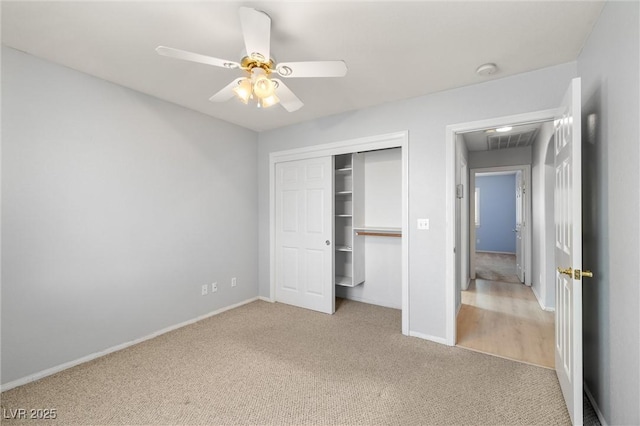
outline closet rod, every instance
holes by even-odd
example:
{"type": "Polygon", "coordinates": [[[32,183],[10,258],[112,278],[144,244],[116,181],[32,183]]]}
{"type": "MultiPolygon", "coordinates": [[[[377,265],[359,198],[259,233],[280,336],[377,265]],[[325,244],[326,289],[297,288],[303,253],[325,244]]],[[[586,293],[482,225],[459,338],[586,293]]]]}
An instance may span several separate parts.
{"type": "Polygon", "coordinates": [[[402,234],[400,233],[377,232],[357,231],[356,231],[356,235],[361,236],[359,235],[366,236],[373,236],[392,237],[402,237],[402,234]]]}

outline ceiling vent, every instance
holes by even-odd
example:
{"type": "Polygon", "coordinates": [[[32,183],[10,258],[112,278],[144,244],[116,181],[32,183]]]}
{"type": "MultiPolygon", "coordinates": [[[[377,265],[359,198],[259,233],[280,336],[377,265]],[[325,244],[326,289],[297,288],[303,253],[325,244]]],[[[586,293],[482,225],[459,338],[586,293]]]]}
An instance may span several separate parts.
{"type": "Polygon", "coordinates": [[[504,134],[494,134],[487,137],[488,150],[492,150],[527,147],[532,145],[536,138],[539,129],[535,129],[524,132],[504,134]]]}

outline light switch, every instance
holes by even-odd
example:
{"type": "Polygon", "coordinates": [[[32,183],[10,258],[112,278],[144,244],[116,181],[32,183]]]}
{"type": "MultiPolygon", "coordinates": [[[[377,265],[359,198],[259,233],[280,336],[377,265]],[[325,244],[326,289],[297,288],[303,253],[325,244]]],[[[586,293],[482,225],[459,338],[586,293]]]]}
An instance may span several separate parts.
{"type": "Polygon", "coordinates": [[[429,228],[429,219],[423,218],[425,219],[418,219],[417,222],[417,226],[419,230],[428,230],[429,228]]]}

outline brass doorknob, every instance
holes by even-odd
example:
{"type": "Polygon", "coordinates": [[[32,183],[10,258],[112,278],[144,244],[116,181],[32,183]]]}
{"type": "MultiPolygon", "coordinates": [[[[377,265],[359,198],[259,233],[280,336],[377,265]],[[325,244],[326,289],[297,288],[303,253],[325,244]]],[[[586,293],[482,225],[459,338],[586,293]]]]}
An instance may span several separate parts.
{"type": "Polygon", "coordinates": [[[587,277],[592,278],[594,274],[590,271],[584,270],[586,271],[582,271],[579,269],[574,270],[570,267],[568,268],[564,268],[558,267],[557,269],[559,273],[567,275],[574,278],[574,279],[579,280],[583,277],[587,277]]]}
{"type": "Polygon", "coordinates": [[[576,279],[580,279],[583,277],[587,277],[591,278],[593,277],[593,273],[590,271],[581,271],[578,269],[576,269],[574,273],[574,278],[576,279]]]}
{"type": "Polygon", "coordinates": [[[563,268],[559,267],[557,269],[559,273],[564,274],[569,276],[573,276],[573,270],[571,267],[567,268],[563,268]]]}

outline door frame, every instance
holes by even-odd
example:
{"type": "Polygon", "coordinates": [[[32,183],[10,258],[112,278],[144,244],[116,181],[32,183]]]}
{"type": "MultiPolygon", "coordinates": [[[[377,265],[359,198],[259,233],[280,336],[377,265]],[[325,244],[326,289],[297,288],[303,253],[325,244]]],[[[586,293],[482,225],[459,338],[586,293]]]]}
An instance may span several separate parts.
{"type": "MultiPolygon", "coordinates": [[[[524,284],[530,287],[532,284],[531,268],[532,264],[532,218],[531,165],[502,166],[470,169],[469,178],[469,188],[475,188],[476,175],[480,174],[498,172],[515,172],[520,171],[523,173],[525,181],[525,232],[524,236],[525,240],[525,254],[524,258],[525,270],[525,279],[524,284]]],[[[470,191],[469,234],[469,272],[471,279],[476,279],[476,227],[471,225],[471,218],[475,218],[475,203],[471,202],[472,198],[470,191]]],[[[474,191],[473,198],[475,201],[475,193],[474,191]]]]}
{"type": "Polygon", "coordinates": [[[401,148],[402,186],[402,236],[401,240],[402,262],[401,290],[402,296],[402,334],[409,335],[409,224],[408,217],[409,213],[408,178],[409,169],[408,164],[409,154],[408,131],[400,131],[394,133],[371,136],[275,152],[269,153],[269,181],[270,191],[269,195],[270,259],[270,290],[269,301],[275,302],[276,279],[275,274],[275,252],[276,248],[275,237],[276,228],[275,205],[276,184],[275,165],[281,162],[305,159],[324,156],[332,156],[350,153],[392,148],[401,148]]]}
{"type": "Polygon", "coordinates": [[[506,116],[490,118],[476,121],[453,124],[446,126],[445,165],[446,169],[445,184],[445,198],[446,230],[445,255],[445,343],[450,346],[456,346],[456,302],[455,267],[456,263],[455,242],[455,208],[456,190],[455,186],[456,150],[456,134],[516,124],[522,124],[549,121],[553,121],[557,112],[557,108],[506,116]]]}
{"type": "MultiPolygon", "coordinates": [[[[460,204],[460,249],[459,253],[460,259],[460,277],[461,281],[460,286],[462,290],[467,290],[469,286],[471,273],[470,253],[471,229],[473,228],[471,222],[471,199],[470,172],[467,159],[461,158],[460,182],[463,186],[463,192],[460,204]]],[[[456,309],[460,309],[461,303],[456,309]]]]}

